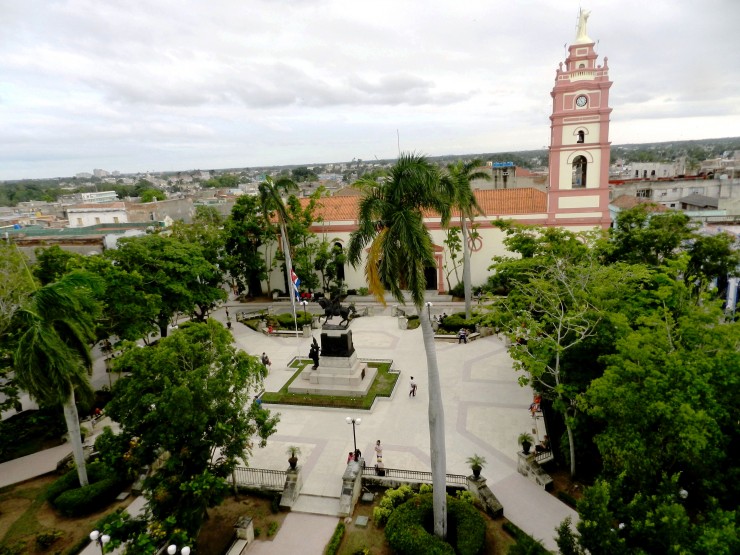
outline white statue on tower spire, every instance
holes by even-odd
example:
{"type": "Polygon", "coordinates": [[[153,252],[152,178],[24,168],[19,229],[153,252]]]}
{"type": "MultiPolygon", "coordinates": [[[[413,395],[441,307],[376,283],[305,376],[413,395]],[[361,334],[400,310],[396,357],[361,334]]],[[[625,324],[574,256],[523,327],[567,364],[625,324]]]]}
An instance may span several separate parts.
{"type": "Polygon", "coordinates": [[[591,12],[582,8],[579,8],[579,19],[577,29],[576,43],[581,44],[594,42],[588,37],[587,30],[587,22],[591,12]]]}

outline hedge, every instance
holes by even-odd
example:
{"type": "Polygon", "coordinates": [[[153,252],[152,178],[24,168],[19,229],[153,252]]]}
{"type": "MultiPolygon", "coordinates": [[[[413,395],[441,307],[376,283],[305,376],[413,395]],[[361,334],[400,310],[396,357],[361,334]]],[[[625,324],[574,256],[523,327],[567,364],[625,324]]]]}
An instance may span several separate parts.
{"type": "Polygon", "coordinates": [[[474,317],[469,320],[465,319],[465,313],[455,313],[444,318],[440,326],[442,329],[454,332],[456,332],[461,328],[466,328],[472,331],[475,329],[475,325],[479,322],[479,318],[474,317]]]}
{"type": "Polygon", "coordinates": [[[65,516],[72,517],[79,516],[95,512],[105,507],[111,503],[120,492],[121,488],[121,482],[116,478],[108,478],[101,481],[79,488],[67,491],[58,496],[52,504],[65,516]]]}
{"type": "Polygon", "coordinates": [[[325,555],[335,555],[338,551],[340,545],[345,531],[345,525],[341,522],[339,522],[329,542],[325,551],[325,555]]]}
{"type": "Polygon", "coordinates": [[[385,531],[386,537],[392,549],[402,555],[455,555],[477,555],[483,552],[485,544],[485,522],[474,506],[451,497],[447,496],[448,520],[448,539],[455,544],[456,550],[448,543],[441,540],[425,529],[424,525],[433,522],[433,493],[416,496],[394,510],[388,521],[385,531]]]}
{"type": "Polygon", "coordinates": [[[121,480],[112,474],[110,470],[99,462],[94,462],[87,466],[89,485],[80,488],[76,469],[71,470],[48,487],[46,493],[47,500],[65,516],[78,516],[91,513],[103,508],[113,501],[120,491],[122,484],[121,480]]]}
{"type": "MultiPolygon", "coordinates": [[[[56,498],[61,494],[67,491],[80,487],[76,468],[73,468],[48,486],[46,493],[46,499],[53,503],[56,498]]],[[[99,462],[94,462],[86,465],[86,469],[89,483],[93,483],[110,477],[110,470],[99,462]]]]}

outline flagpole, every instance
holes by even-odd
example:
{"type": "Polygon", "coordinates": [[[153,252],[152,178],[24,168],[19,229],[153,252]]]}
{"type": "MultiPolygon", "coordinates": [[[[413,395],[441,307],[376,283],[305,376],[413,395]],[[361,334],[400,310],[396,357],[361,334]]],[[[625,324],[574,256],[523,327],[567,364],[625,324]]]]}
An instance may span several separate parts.
{"type": "Polygon", "coordinates": [[[291,289],[290,294],[293,318],[294,318],[294,324],[296,333],[298,332],[295,299],[296,293],[293,280],[292,279],[292,261],[287,236],[287,230],[283,222],[280,227],[282,227],[283,243],[286,267],[286,274],[288,285],[291,289]]]}

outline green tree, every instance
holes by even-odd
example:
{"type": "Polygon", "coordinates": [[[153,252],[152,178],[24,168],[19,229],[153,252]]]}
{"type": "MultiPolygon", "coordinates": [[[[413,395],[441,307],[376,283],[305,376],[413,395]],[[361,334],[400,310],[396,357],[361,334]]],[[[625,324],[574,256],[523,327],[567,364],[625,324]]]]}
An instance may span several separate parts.
{"type": "Polygon", "coordinates": [[[214,177],[208,180],[203,183],[203,187],[212,188],[219,188],[234,189],[238,188],[241,179],[237,176],[229,174],[222,174],[214,177]]]}
{"type": "Polygon", "coordinates": [[[452,291],[453,287],[450,280],[450,276],[454,272],[457,284],[461,283],[458,270],[461,264],[458,259],[459,255],[463,249],[460,237],[460,228],[456,227],[451,227],[446,230],[446,235],[444,241],[448,255],[445,261],[445,276],[447,283],[448,291],[452,291]]]}
{"type": "Polygon", "coordinates": [[[462,237],[463,261],[463,276],[466,319],[471,319],[471,307],[472,291],[470,261],[470,250],[468,228],[468,222],[473,223],[476,215],[482,215],[483,211],[479,205],[471,187],[471,182],[478,179],[490,180],[490,175],[476,169],[484,164],[481,160],[475,159],[468,162],[459,161],[448,165],[446,178],[449,182],[451,193],[450,201],[451,207],[459,212],[462,237]]]}
{"type": "Polygon", "coordinates": [[[154,188],[148,188],[150,189],[145,189],[139,192],[139,196],[142,203],[147,203],[155,201],[162,201],[167,199],[166,194],[162,191],[158,189],[154,188]]]}
{"type": "Polygon", "coordinates": [[[3,241],[0,245],[0,272],[4,278],[0,282],[0,411],[5,411],[16,404],[18,392],[12,370],[12,361],[13,347],[12,338],[13,327],[12,322],[14,314],[26,303],[29,297],[36,288],[36,283],[29,269],[25,255],[13,245],[3,241]]]}
{"type": "Polygon", "coordinates": [[[653,266],[659,266],[667,260],[675,258],[686,241],[692,238],[693,232],[689,217],[680,211],[672,211],[657,213],[654,205],[641,204],[631,209],[620,212],[610,233],[608,242],[604,246],[604,253],[608,261],[621,261],[633,264],[638,263],[653,266]]]}
{"type": "MultiPolygon", "coordinates": [[[[444,187],[439,170],[424,157],[416,154],[402,154],[390,171],[388,179],[381,183],[371,180],[359,180],[359,185],[365,192],[359,206],[358,229],[351,234],[348,252],[348,260],[355,268],[363,261],[365,248],[370,247],[365,263],[365,271],[370,291],[384,304],[384,290],[387,286],[395,299],[404,304],[403,288],[408,289],[413,303],[420,315],[424,315],[425,267],[434,266],[432,240],[423,220],[423,211],[427,209],[435,210],[446,220],[450,216],[449,205],[443,200],[449,198],[450,191],[444,187]]],[[[427,360],[429,396],[428,408],[434,499],[434,534],[442,538],[446,537],[446,458],[444,428],[444,415],[433,331],[429,319],[421,317],[421,324],[427,360]]]]}
{"type": "Polygon", "coordinates": [[[32,270],[34,275],[43,286],[56,281],[74,269],[82,266],[82,256],[78,254],[66,251],[57,245],[48,247],[35,249],[36,262],[33,266],[32,270]]]}
{"type": "Polygon", "coordinates": [[[137,454],[145,465],[161,460],[161,467],[145,484],[148,506],[159,522],[173,515],[176,526],[195,536],[207,508],[218,504],[228,490],[226,480],[240,460],[247,460],[255,443],[263,448],[269,436],[274,433],[279,419],[260,405],[251,401],[251,396],[261,389],[266,370],[258,359],[234,348],[231,335],[220,323],[210,319],[204,323],[187,323],[153,347],[130,349],[116,360],[114,368],[128,371],[129,375],[115,384],[113,399],[105,410],[119,423],[126,438],[138,438],[137,454]]]}
{"type": "Polygon", "coordinates": [[[247,289],[250,295],[258,295],[262,294],[261,280],[268,278],[268,268],[262,251],[263,247],[267,250],[272,237],[261,214],[261,206],[258,198],[250,195],[243,195],[238,198],[224,227],[225,241],[225,251],[224,264],[230,275],[237,285],[238,291],[247,289]]]}
{"type": "Polygon", "coordinates": [[[318,177],[314,171],[310,170],[306,167],[299,167],[293,169],[291,173],[293,179],[296,183],[305,182],[313,182],[318,181],[318,177]]]}
{"type": "Polygon", "coordinates": [[[99,303],[95,299],[95,293],[99,293],[99,284],[95,278],[86,273],[74,272],[65,276],[58,281],[40,288],[33,292],[27,303],[17,310],[13,319],[18,339],[13,365],[18,385],[41,404],[50,405],[62,405],[81,487],[88,484],[81,439],[78,415],[75,402],[76,398],[89,401],[93,393],[88,378],[88,372],[92,364],[89,345],[95,340],[95,321],[100,311],[99,303]]]}
{"type": "Polygon", "coordinates": [[[724,232],[716,235],[706,236],[697,236],[688,250],[689,259],[686,271],[686,281],[691,284],[694,294],[698,296],[705,291],[712,280],[717,279],[719,287],[718,295],[722,296],[726,291],[727,277],[736,277],[740,269],[740,252],[735,246],[735,239],[731,234],[724,232]]]}
{"type": "Polygon", "coordinates": [[[226,298],[226,293],[220,286],[222,279],[221,270],[203,257],[203,248],[196,244],[187,243],[175,237],[167,237],[157,234],[138,237],[124,238],[119,241],[117,249],[108,251],[107,255],[124,271],[137,274],[143,278],[143,292],[157,297],[150,297],[151,302],[157,299],[155,324],[159,329],[161,337],[166,337],[171,320],[178,313],[192,314],[194,318],[201,320],[206,318],[209,311],[216,302],[226,298]]]}

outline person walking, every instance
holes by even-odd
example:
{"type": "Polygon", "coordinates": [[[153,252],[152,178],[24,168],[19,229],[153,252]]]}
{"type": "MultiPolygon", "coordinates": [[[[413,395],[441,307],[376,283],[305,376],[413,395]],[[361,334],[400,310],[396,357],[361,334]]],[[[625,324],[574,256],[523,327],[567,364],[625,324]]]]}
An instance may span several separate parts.
{"type": "Polygon", "coordinates": [[[269,369],[271,366],[271,362],[269,358],[266,354],[267,353],[263,352],[261,357],[261,361],[263,364],[263,365],[269,369]]]}
{"type": "Polygon", "coordinates": [[[410,388],[409,397],[415,397],[416,393],[417,385],[414,380],[414,376],[411,376],[410,381],[410,388]]]}
{"type": "Polygon", "coordinates": [[[467,339],[468,333],[467,329],[463,328],[461,328],[458,333],[458,344],[463,343],[467,344],[467,339]]]}
{"type": "Polygon", "coordinates": [[[376,441],[375,450],[377,459],[381,460],[383,455],[383,450],[380,439],[376,441]]]}

